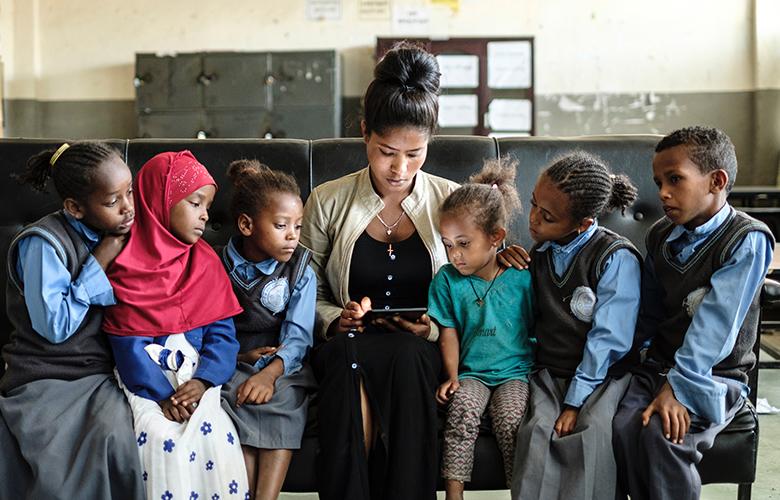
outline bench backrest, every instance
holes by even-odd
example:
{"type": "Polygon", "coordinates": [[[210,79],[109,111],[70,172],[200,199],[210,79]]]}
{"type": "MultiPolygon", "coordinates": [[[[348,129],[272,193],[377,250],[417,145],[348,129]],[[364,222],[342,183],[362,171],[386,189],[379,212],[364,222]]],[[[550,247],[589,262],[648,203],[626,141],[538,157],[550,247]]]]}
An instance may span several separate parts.
{"type": "MultiPolygon", "coordinates": [[[[484,160],[508,155],[518,160],[517,185],[524,211],[510,225],[510,241],[520,243],[530,248],[532,242],[527,233],[527,215],[530,205],[530,196],[539,173],[557,157],[576,150],[582,150],[602,157],[616,173],[626,173],[639,188],[639,200],[624,214],[614,213],[602,218],[601,223],[628,237],[643,251],[645,231],[661,214],[656,187],[652,181],[651,162],[654,146],[660,137],[650,135],[558,138],[519,137],[497,139],[473,136],[439,136],[430,143],[428,156],[423,168],[428,172],[461,182],[480,169],[484,160]]],[[[364,142],[360,138],[346,139],[297,140],[293,139],[178,140],[138,139],[110,141],[135,173],[151,157],[160,152],[188,149],[210,170],[220,187],[212,209],[205,238],[212,244],[223,244],[233,232],[233,222],[229,217],[230,184],[225,172],[231,161],[243,158],[254,158],[272,167],[292,174],[300,185],[304,202],[313,187],[363,167],[367,164],[364,142]]],[[[2,139],[0,143],[0,169],[5,180],[0,185],[0,259],[0,282],[5,283],[7,247],[13,235],[23,226],[60,207],[61,203],[51,186],[48,194],[39,194],[12,179],[10,174],[22,172],[29,157],[41,150],[58,147],[62,140],[2,139]]],[[[5,296],[0,293],[0,344],[4,344],[11,328],[5,315],[5,296]]]]}

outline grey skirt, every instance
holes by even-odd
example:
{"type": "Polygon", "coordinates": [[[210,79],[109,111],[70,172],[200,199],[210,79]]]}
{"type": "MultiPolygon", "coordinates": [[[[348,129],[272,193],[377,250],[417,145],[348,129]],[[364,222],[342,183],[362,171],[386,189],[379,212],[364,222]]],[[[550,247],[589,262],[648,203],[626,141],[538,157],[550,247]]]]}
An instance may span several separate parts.
{"type": "Polygon", "coordinates": [[[612,445],[612,420],[630,380],[630,374],[617,379],[608,378],[594,390],[580,409],[574,431],[567,436],[559,437],[554,430],[555,423],[563,408],[563,403],[571,379],[553,377],[545,368],[534,374],[530,381],[530,400],[517,436],[511,492],[513,500],[538,499],[571,500],[614,499],[615,495],[617,474],[612,445]]]}
{"type": "Polygon", "coordinates": [[[232,419],[238,431],[241,444],[262,449],[299,449],[307,419],[308,404],[317,385],[311,369],[306,362],[299,372],[289,375],[283,375],[276,380],[274,393],[270,401],[264,404],[244,404],[240,407],[236,407],[237,391],[241,384],[258,371],[255,367],[240,361],[231,380],[222,386],[222,407],[232,419]]]}
{"type": "Polygon", "coordinates": [[[49,379],[30,382],[12,390],[4,397],[0,397],[0,499],[72,499],[76,498],[127,499],[145,499],[145,492],[130,407],[112,375],[98,374],[71,381],[49,379]]]}

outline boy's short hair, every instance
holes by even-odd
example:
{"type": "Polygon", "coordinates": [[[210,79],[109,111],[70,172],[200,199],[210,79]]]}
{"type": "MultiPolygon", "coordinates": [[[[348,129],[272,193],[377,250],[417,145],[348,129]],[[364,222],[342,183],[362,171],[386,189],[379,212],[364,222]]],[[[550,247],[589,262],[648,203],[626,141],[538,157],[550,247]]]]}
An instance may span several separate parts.
{"type": "Polygon", "coordinates": [[[676,146],[684,145],[690,160],[697,165],[702,173],[706,174],[715,170],[722,169],[727,172],[729,179],[726,189],[727,194],[732,190],[737,174],[737,160],[734,145],[726,133],[716,128],[701,126],[692,126],[676,130],[663,138],[656,146],[655,152],[658,153],[676,146]]]}

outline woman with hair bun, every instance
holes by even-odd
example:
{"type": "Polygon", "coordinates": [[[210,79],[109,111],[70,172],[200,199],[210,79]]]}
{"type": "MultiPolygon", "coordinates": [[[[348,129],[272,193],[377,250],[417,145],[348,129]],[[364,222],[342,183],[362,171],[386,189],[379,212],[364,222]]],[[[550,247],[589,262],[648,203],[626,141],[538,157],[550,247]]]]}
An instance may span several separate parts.
{"type": "Polygon", "coordinates": [[[437,209],[458,184],[422,171],[428,144],[435,131],[438,117],[439,69],[435,57],[419,47],[405,43],[395,46],[379,61],[364,97],[365,116],[361,126],[369,163],[366,168],[316,187],[304,208],[301,243],[312,251],[312,265],[318,276],[317,310],[321,323],[318,334],[325,340],[312,354],[312,365],[320,386],[318,409],[320,449],[318,470],[320,499],[434,499],[438,474],[436,390],[442,361],[437,346],[438,330],[428,317],[365,316],[370,310],[426,306],[428,286],[437,269],[448,261],[437,227],[437,209]]]}

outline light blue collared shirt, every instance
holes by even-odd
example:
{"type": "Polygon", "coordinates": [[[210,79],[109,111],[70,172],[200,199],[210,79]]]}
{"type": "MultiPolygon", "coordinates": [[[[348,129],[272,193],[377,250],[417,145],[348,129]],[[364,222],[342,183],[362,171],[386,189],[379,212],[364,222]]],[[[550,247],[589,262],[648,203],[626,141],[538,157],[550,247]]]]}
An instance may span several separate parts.
{"type": "MultiPolygon", "coordinates": [[[[301,369],[303,360],[313,344],[313,333],[315,318],[316,296],[317,287],[315,272],[307,265],[305,271],[293,288],[286,309],[285,318],[281,326],[279,337],[280,348],[274,355],[283,361],[285,376],[295,373],[301,369]]],[[[250,283],[262,274],[269,275],[275,271],[278,262],[271,258],[258,262],[251,262],[244,258],[237,250],[234,237],[230,240],[227,248],[228,254],[233,264],[230,274],[234,273],[246,283],[250,283]]],[[[262,357],[256,362],[255,367],[260,370],[272,361],[274,357],[262,357]]]]}
{"type": "MultiPolygon", "coordinates": [[[[44,237],[32,235],[19,241],[16,268],[19,279],[24,285],[24,298],[33,329],[43,337],[55,344],[62,343],[69,338],[78,330],[92,305],[107,306],[115,304],[113,290],[103,269],[90,253],[75,280],[71,282],[71,275],[54,248],[44,237]]],[[[63,212],[67,221],[76,231],[91,251],[100,243],[100,235],[67,213],[63,212]]]]}
{"type": "MultiPolygon", "coordinates": [[[[576,370],[564,400],[565,405],[581,408],[587,398],[604,380],[611,365],[620,360],[631,348],[635,330],[640,301],[641,277],[640,263],[636,256],[626,248],[616,250],[606,261],[605,267],[597,286],[592,325],[584,347],[583,358],[576,370]]],[[[581,248],[589,241],[596,231],[598,224],[595,220],[591,227],[567,244],[562,246],[550,240],[540,245],[537,251],[542,252],[551,247],[555,273],[560,277],[564,274],[581,248]]]]}
{"type": "MultiPolygon", "coordinates": [[[[692,412],[714,423],[724,422],[726,414],[725,399],[727,384],[736,385],[746,398],[749,391],[747,386],[739,381],[712,376],[712,368],[729,355],[734,347],[738,333],[754,297],[763,282],[772,259],[773,248],[768,238],[762,232],[752,231],[735,248],[723,266],[713,274],[710,280],[711,287],[694,315],[681,346],[675,354],[675,365],[668,373],[667,377],[677,399],[692,412]]],[[[648,254],[643,273],[643,305],[638,327],[638,341],[649,339],[656,333],[657,324],[664,318],[662,304],[663,291],[655,276],[653,259],[648,254]]],[[[673,250],[676,240],[688,241],[672,255],[681,265],[686,262],[709,236],[727,220],[732,210],[731,205],[725,204],[710,220],[692,230],[680,225],[673,229],[666,241],[673,250]]]]}

